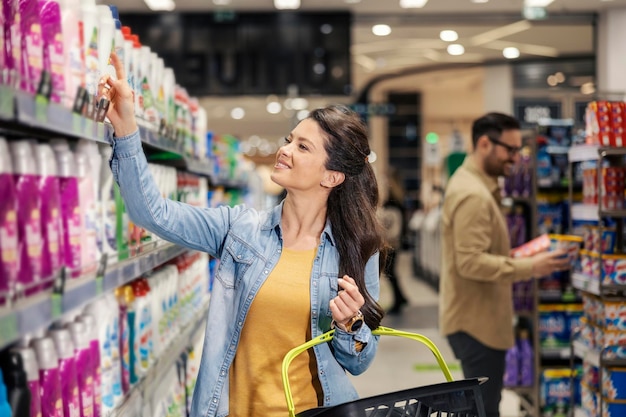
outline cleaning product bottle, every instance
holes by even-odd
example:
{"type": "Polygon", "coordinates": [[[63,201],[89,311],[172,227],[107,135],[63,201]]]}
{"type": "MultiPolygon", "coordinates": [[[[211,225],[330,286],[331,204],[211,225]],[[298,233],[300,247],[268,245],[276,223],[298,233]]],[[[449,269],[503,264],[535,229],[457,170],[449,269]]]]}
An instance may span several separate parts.
{"type": "Polygon", "coordinates": [[[115,22],[111,8],[107,5],[97,5],[96,7],[98,18],[99,34],[98,45],[99,70],[101,75],[107,74],[115,76],[115,72],[111,73],[109,71],[109,57],[115,46],[115,22]]]}
{"type": "Polygon", "coordinates": [[[18,292],[26,291],[27,295],[36,292],[37,288],[36,284],[41,280],[42,258],[42,240],[40,216],[40,197],[37,191],[38,187],[37,169],[30,142],[25,140],[10,142],[11,154],[13,159],[17,200],[17,216],[19,254],[20,258],[18,282],[16,288],[18,292]]]}
{"type": "MultiPolygon", "coordinates": [[[[102,158],[100,154],[98,143],[87,139],[80,139],[77,144],[75,153],[84,155],[87,163],[85,167],[85,172],[87,181],[91,186],[91,191],[89,191],[94,197],[94,206],[90,208],[93,212],[94,216],[84,216],[89,223],[93,225],[96,240],[95,259],[99,260],[101,256],[103,248],[102,243],[103,228],[102,221],[102,207],[101,184],[102,158]]],[[[110,171],[107,164],[107,169],[110,171]]]]}
{"type": "Polygon", "coordinates": [[[41,198],[41,227],[43,243],[42,266],[42,275],[46,283],[46,287],[51,286],[53,281],[49,279],[56,275],[59,271],[63,264],[63,253],[62,228],[60,194],[59,181],[57,174],[57,167],[55,157],[51,147],[47,144],[39,144],[36,148],[36,155],[39,177],[39,184],[38,191],[41,198]]]}
{"type": "Polygon", "coordinates": [[[23,347],[14,348],[13,351],[19,354],[23,363],[27,378],[27,385],[30,395],[29,414],[25,416],[34,417],[42,417],[41,404],[41,397],[39,375],[39,367],[35,353],[35,352],[32,348],[23,346],[23,347]]]}
{"type": "Polygon", "coordinates": [[[96,326],[98,334],[99,356],[100,380],[100,413],[104,416],[108,415],[115,406],[113,391],[113,363],[111,345],[111,325],[110,314],[104,298],[100,298],[89,304],[85,309],[85,313],[93,317],[99,317],[96,326]]]}
{"type": "Polygon", "coordinates": [[[99,36],[100,38],[98,19],[98,11],[96,5],[95,0],[81,0],[80,7],[83,25],[83,52],[85,60],[85,86],[87,91],[93,98],[97,93],[97,85],[100,74],[99,69],[99,36]]]}
{"type": "Polygon", "coordinates": [[[89,336],[86,325],[80,321],[73,321],[66,325],[71,334],[75,349],[74,355],[76,366],[80,405],[80,417],[91,417],[94,415],[93,392],[93,379],[89,336]]]}
{"type": "Polygon", "coordinates": [[[12,417],[13,415],[11,408],[8,401],[7,389],[3,382],[3,374],[0,368],[0,417],[12,417]]]}
{"type": "Polygon", "coordinates": [[[83,24],[82,15],[80,11],[81,0],[61,0],[60,3],[64,46],[63,47],[64,57],[65,84],[64,105],[69,108],[72,107],[77,95],[78,90],[85,85],[85,60],[83,46],[83,34],[82,30],[83,24]]]}
{"type": "Polygon", "coordinates": [[[93,179],[88,162],[88,157],[84,152],[79,151],[75,152],[76,171],[78,182],[78,192],[80,208],[80,212],[82,216],[81,241],[81,269],[82,275],[90,275],[96,273],[98,262],[100,259],[99,252],[97,247],[96,204],[95,200],[93,179]]]}
{"type": "Polygon", "coordinates": [[[514,387],[519,386],[519,350],[517,344],[507,350],[505,357],[505,365],[504,382],[504,386],[509,387],[514,387]]]}
{"type": "Polygon", "coordinates": [[[122,368],[120,356],[120,348],[119,315],[119,308],[117,300],[113,294],[109,292],[103,299],[103,308],[106,313],[106,319],[109,323],[110,333],[111,368],[112,370],[111,374],[112,382],[111,382],[114,404],[117,405],[121,402],[123,397],[122,392],[122,383],[121,376],[122,368]]]}
{"type": "Polygon", "coordinates": [[[61,381],[64,411],[65,417],[80,417],[80,401],[75,358],[74,359],[75,350],[69,330],[62,328],[50,330],[49,335],[53,341],[56,349],[59,361],[59,376],[61,381]]]}
{"type": "Polygon", "coordinates": [[[65,76],[64,48],[62,28],[62,19],[60,6],[58,2],[54,0],[38,0],[39,13],[43,43],[43,68],[49,73],[51,82],[51,93],[50,98],[52,102],[61,103],[61,99],[65,93],[65,76]]]}
{"type": "Polygon", "coordinates": [[[35,94],[39,86],[43,69],[43,40],[39,12],[38,0],[19,0],[19,13],[21,36],[21,45],[22,63],[20,88],[30,94],[35,94]]]}
{"type": "Polygon", "coordinates": [[[88,313],[84,313],[76,318],[77,320],[84,324],[89,342],[89,360],[90,372],[93,378],[93,413],[94,417],[101,417],[102,415],[101,372],[100,361],[100,346],[98,336],[98,330],[94,316],[88,313]]]}
{"type": "Polygon", "coordinates": [[[120,336],[119,341],[119,347],[121,367],[121,382],[123,394],[127,394],[131,387],[130,376],[130,334],[128,324],[128,315],[129,305],[134,301],[127,296],[129,288],[127,285],[122,287],[118,287],[115,291],[115,295],[118,301],[119,307],[119,332],[120,336]]]}
{"type": "Polygon", "coordinates": [[[19,6],[18,2],[14,0],[6,1],[3,0],[3,9],[4,21],[3,30],[5,30],[4,57],[6,65],[2,71],[2,77],[5,83],[13,87],[19,87],[19,80],[21,72],[21,32],[19,12],[19,6]]]}
{"type": "MultiPolygon", "coordinates": [[[[30,412],[31,394],[28,387],[27,375],[24,366],[22,357],[17,351],[10,351],[2,357],[1,369],[4,374],[4,379],[7,391],[7,397],[9,406],[12,411],[14,416],[30,416],[30,412]]],[[[3,401],[0,397],[0,404],[3,401]]]]}
{"type": "Polygon", "coordinates": [[[111,147],[103,147],[100,149],[101,157],[101,169],[100,173],[101,183],[100,193],[102,201],[101,220],[102,228],[101,230],[102,252],[107,254],[109,262],[115,263],[118,259],[117,218],[117,207],[115,185],[112,172],[108,163],[112,153],[111,147]]]}
{"type": "Polygon", "coordinates": [[[39,372],[42,416],[51,417],[64,417],[64,407],[58,363],[58,357],[55,349],[53,340],[48,337],[33,340],[33,345],[39,365],[39,372]]]}
{"type": "Polygon", "coordinates": [[[61,214],[63,234],[63,243],[64,265],[72,272],[72,276],[79,276],[82,258],[81,243],[83,224],[83,220],[81,215],[78,182],[76,171],[76,164],[74,156],[71,151],[63,149],[55,149],[58,171],[61,200],[61,214]]]}
{"type": "Polygon", "coordinates": [[[9,295],[14,293],[18,277],[19,258],[18,251],[17,199],[15,185],[13,177],[13,170],[10,156],[8,146],[5,139],[0,136],[0,193],[3,197],[0,201],[0,304],[4,304],[4,302],[9,295]]]}
{"type": "Polygon", "coordinates": [[[530,386],[534,385],[534,354],[529,337],[529,333],[527,329],[520,330],[519,349],[519,357],[520,379],[520,386],[530,386]]]}

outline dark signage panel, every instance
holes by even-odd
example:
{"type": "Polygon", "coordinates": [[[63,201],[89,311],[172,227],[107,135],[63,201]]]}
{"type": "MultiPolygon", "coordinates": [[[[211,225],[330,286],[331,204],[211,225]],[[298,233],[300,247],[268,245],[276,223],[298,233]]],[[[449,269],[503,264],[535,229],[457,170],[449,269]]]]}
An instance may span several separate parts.
{"type": "Polygon", "coordinates": [[[187,88],[192,95],[285,94],[296,86],[298,94],[348,95],[351,91],[350,68],[350,36],[351,16],[349,12],[331,13],[209,13],[121,14],[122,25],[130,27],[133,33],[138,35],[142,44],[148,46],[163,58],[166,65],[174,69],[178,83],[187,88]]]}
{"type": "Polygon", "coordinates": [[[523,127],[531,127],[536,125],[540,119],[560,119],[562,116],[562,106],[561,102],[554,101],[547,99],[514,99],[514,115],[520,122],[523,127]]]}

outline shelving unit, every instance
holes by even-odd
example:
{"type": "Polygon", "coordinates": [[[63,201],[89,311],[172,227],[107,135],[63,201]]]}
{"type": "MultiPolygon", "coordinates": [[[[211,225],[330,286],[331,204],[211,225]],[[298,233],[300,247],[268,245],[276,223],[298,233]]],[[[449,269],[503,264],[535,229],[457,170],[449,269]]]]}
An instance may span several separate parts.
{"type": "MultiPolygon", "coordinates": [[[[78,277],[66,277],[62,292],[54,294],[51,288],[28,297],[12,297],[0,306],[0,351],[11,347],[23,337],[49,328],[52,324],[81,311],[89,303],[142,276],[190,250],[162,240],[155,240],[136,248],[136,253],[118,262],[106,264],[106,257],[101,263],[101,270],[78,277]]],[[[111,124],[96,122],[39,97],[34,97],[0,84],[0,136],[35,138],[43,141],[59,137],[76,140],[85,138],[99,143],[111,143],[113,132],[111,124]]],[[[153,130],[145,123],[139,122],[140,135],[147,157],[160,153],[159,162],[207,178],[213,187],[241,188],[246,185],[241,180],[220,177],[210,160],[198,160],[185,155],[180,144],[153,130]]],[[[127,394],[122,404],[113,411],[112,416],[123,417],[127,406],[138,396],[143,396],[161,380],[164,374],[193,343],[201,332],[208,307],[208,301],[180,328],[179,333],[151,366],[146,374],[127,394]]]]}
{"type": "MultiPolygon", "coordinates": [[[[530,288],[532,300],[532,310],[515,311],[518,323],[528,326],[531,333],[534,354],[534,380],[531,387],[505,387],[509,390],[519,395],[521,408],[530,416],[542,416],[541,374],[543,370],[555,367],[568,368],[571,357],[571,350],[569,346],[555,347],[543,347],[539,335],[539,327],[540,317],[539,306],[543,304],[553,304],[566,305],[572,303],[581,303],[578,299],[570,294],[564,294],[562,290],[541,290],[539,280],[532,280],[530,288]]],[[[538,149],[537,138],[547,127],[573,127],[573,119],[542,119],[534,129],[524,132],[525,144],[531,149],[532,188],[529,196],[508,196],[503,199],[503,205],[510,207],[522,204],[525,208],[528,241],[547,231],[539,229],[540,215],[537,200],[537,194],[552,194],[556,193],[562,195],[564,201],[568,192],[579,189],[580,184],[574,184],[573,176],[569,177],[567,183],[555,183],[550,180],[539,180],[538,175],[538,161],[537,157],[538,149]]],[[[552,156],[555,155],[561,158],[568,157],[571,149],[570,144],[564,145],[546,144],[542,150],[552,156]]],[[[567,224],[563,224],[562,234],[566,232],[567,224]]]]}
{"type": "MultiPolygon", "coordinates": [[[[612,148],[587,145],[573,148],[570,153],[570,164],[569,171],[571,176],[573,163],[589,161],[596,161],[597,177],[598,204],[585,204],[573,205],[571,209],[571,221],[598,222],[599,232],[602,236],[602,230],[605,226],[605,220],[609,218],[616,220],[616,248],[619,253],[623,250],[624,233],[624,219],[626,215],[626,209],[605,209],[602,205],[603,198],[602,175],[601,167],[612,158],[626,156],[626,148],[612,148]]],[[[614,346],[604,346],[600,348],[591,348],[581,339],[580,332],[573,334],[571,345],[572,362],[570,366],[573,370],[573,359],[577,358],[582,360],[598,369],[599,391],[597,409],[601,414],[604,400],[602,392],[603,369],[613,366],[626,366],[626,359],[613,356],[606,354],[614,346]]],[[[604,271],[601,263],[598,276],[591,276],[578,271],[572,274],[572,286],[583,293],[599,297],[601,301],[626,301],[626,285],[608,284],[604,281],[604,271]]],[[[599,417],[591,414],[582,407],[576,407],[571,414],[574,417],[599,417]]],[[[597,257],[599,263],[602,262],[603,253],[597,257]]]]}

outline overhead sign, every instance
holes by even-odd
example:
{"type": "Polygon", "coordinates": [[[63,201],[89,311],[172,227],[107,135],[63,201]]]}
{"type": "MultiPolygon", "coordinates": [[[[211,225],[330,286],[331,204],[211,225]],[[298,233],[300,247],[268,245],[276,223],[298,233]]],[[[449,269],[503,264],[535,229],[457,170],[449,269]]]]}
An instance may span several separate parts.
{"type": "Polygon", "coordinates": [[[546,99],[514,99],[514,115],[519,120],[523,127],[533,127],[542,119],[561,119],[562,110],[562,103],[546,99]]]}

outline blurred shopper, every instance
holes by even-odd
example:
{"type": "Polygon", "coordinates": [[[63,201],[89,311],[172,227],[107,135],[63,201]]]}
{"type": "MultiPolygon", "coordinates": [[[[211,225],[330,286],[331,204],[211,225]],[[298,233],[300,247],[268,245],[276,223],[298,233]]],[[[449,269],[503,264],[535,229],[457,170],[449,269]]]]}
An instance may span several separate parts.
{"type": "Polygon", "coordinates": [[[296,411],[352,401],[359,398],[345,371],[358,375],[367,369],[375,355],[378,340],[370,330],[379,326],[384,313],[376,301],[379,295],[379,251],[383,246],[383,230],[377,219],[378,187],[368,156],[370,152],[366,127],[357,114],[342,106],[331,106],[313,111],[293,129],[277,153],[271,179],[287,190],[286,198],[270,211],[259,211],[243,206],[202,209],[162,198],[148,169],[134,115],[133,94],[127,83],[122,63],[112,54],[118,78],[102,77],[99,93],[112,102],[108,115],[115,130],[111,166],[115,179],[119,185],[130,217],[134,222],[168,240],[193,249],[207,252],[220,260],[212,292],[200,369],[192,401],[192,416],[282,417],[288,414],[281,379],[281,361],[289,350],[335,327],[336,331],[332,341],[315,347],[294,360],[290,368],[296,411]]]}
{"type": "Polygon", "coordinates": [[[497,180],[499,176],[510,175],[522,145],[520,126],[515,118],[501,113],[489,113],[474,121],[472,128],[473,151],[449,180],[445,193],[442,217],[442,272],[440,282],[440,330],[447,337],[455,356],[460,360],[465,378],[486,376],[490,380],[482,386],[487,417],[498,417],[505,364],[505,351],[514,345],[512,293],[512,282],[542,277],[568,268],[568,261],[562,257],[565,252],[544,252],[526,259],[513,259],[509,256],[511,248],[505,219],[500,209],[500,192],[497,180]]]}
{"type": "Polygon", "coordinates": [[[385,260],[381,259],[384,264],[382,268],[392,287],[393,297],[393,301],[392,305],[388,311],[389,314],[399,314],[408,301],[401,288],[398,277],[396,273],[397,257],[402,248],[406,233],[406,224],[404,200],[404,190],[397,170],[390,168],[390,173],[387,178],[388,184],[388,197],[379,210],[379,218],[385,229],[385,235],[387,243],[390,247],[385,260]]]}

